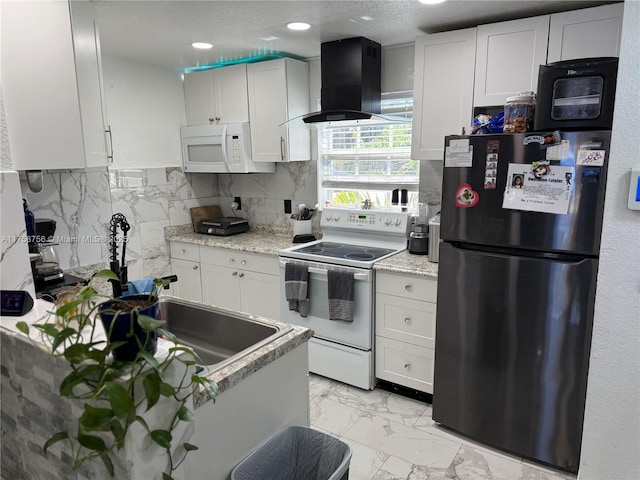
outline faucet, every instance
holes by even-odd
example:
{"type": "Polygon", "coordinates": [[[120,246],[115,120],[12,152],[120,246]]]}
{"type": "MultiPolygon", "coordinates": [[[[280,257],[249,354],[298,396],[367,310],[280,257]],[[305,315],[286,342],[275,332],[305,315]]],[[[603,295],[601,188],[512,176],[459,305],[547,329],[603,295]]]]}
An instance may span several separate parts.
{"type": "Polygon", "coordinates": [[[125,263],[127,238],[128,232],[131,228],[124,214],[117,213],[112,216],[110,223],[109,245],[110,255],[110,269],[118,276],[120,280],[109,280],[112,284],[114,298],[121,297],[123,290],[127,290],[127,268],[125,263]],[[123,233],[122,244],[122,256],[120,262],[118,261],[117,242],[117,229],[119,226],[123,233]]]}

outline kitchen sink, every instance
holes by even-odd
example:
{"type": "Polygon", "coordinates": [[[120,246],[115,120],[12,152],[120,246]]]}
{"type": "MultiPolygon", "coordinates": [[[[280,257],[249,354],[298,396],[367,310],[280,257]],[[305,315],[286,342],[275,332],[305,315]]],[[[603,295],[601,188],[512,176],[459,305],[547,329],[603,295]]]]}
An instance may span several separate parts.
{"type": "Polygon", "coordinates": [[[230,311],[213,306],[205,305],[170,296],[161,296],[159,301],[161,317],[166,323],[164,328],[172,333],[179,339],[181,343],[192,348],[199,356],[202,365],[218,370],[249,354],[291,331],[293,327],[289,325],[275,325],[255,318],[251,318],[246,314],[230,311]]]}

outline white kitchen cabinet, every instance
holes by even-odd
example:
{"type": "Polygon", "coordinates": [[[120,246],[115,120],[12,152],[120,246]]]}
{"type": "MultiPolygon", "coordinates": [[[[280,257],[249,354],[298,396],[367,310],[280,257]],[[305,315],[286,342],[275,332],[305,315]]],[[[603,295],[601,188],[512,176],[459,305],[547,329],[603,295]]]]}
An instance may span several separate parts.
{"type": "Polygon", "coordinates": [[[549,15],[545,15],[510,21],[477,26],[476,62],[473,105],[478,106],[497,106],[505,104],[507,97],[517,95],[523,91],[536,91],[539,66],[547,63],[547,47],[549,31],[549,15]]]}
{"type": "Polygon", "coordinates": [[[2,74],[4,104],[13,168],[17,170],[64,169],[106,166],[108,157],[108,129],[105,116],[99,37],[95,22],[95,7],[89,2],[70,2],[48,0],[23,2],[13,1],[1,2],[2,74]]]}
{"type": "Polygon", "coordinates": [[[202,301],[202,293],[200,267],[199,262],[196,262],[171,258],[171,267],[172,273],[178,277],[178,281],[172,284],[172,294],[181,298],[201,303],[202,301]]]}
{"type": "Polygon", "coordinates": [[[434,359],[437,283],[435,279],[383,272],[377,272],[376,277],[376,313],[375,370],[377,378],[390,381],[404,386],[428,393],[433,393],[433,375],[434,359]]]}
{"type": "Polygon", "coordinates": [[[249,115],[247,81],[247,64],[241,64],[190,73],[184,76],[184,89],[186,116],[187,125],[205,125],[213,123],[220,124],[249,122],[249,115]]]}
{"type": "Polygon", "coordinates": [[[249,108],[251,128],[251,139],[253,160],[257,162],[284,162],[310,160],[310,130],[302,128],[288,128],[279,125],[290,119],[309,112],[309,68],[308,63],[288,58],[247,64],[249,108]]]}
{"type": "Polygon", "coordinates": [[[551,15],[550,23],[547,62],[551,63],[564,60],[593,57],[619,57],[623,7],[623,2],[591,8],[564,12],[551,15]]]}
{"type": "Polygon", "coordinates": [[[171,294],[184,299],[198,302],[202,302],[202,293],[200,267],[200,261],[199,246],[197,245],[179,242],[170,242],[171,269],[173,275],[177,275],[178,281],[174,283],[170,284],[171,294]]]}
{"type": "Polygon", "coordinates": [[[202,246],[200,251],[201,259],[203,299],[204,303],[275,319],[280,319],[279,292],[279,271],[278,258],[260,254],[206,247],[202,246]]]}
{"type": "Polygon", "coordinates": [[[417,37],[415,47],[414,99],[412,137],[412,159],[421,160],[443,160],[444,136],[454,134],[461,134],[463,128],[469,126],[472,119],[476,40],[476,27],[462,30],[434,34],[417,37]]]}

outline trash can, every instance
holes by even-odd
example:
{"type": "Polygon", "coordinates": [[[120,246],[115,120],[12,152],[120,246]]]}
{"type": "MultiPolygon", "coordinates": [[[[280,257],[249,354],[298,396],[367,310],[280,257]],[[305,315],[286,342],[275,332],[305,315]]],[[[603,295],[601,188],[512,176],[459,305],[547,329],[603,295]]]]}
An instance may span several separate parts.
{"type": "Polygon", "coordinates": [[[311,428],[298,426],[289,426],[283,428],[256,449],[234,468],[231,474],[231,480],[347,480],[350,461],[352,453],[350,447],[342,441],[332,436],[311,428]]]}

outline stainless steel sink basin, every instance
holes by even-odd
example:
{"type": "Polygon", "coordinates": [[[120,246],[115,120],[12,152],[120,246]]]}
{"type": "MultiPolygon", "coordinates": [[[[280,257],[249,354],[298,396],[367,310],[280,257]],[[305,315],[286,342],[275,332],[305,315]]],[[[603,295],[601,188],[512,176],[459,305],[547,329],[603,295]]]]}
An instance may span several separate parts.
{"type": "Polygon", "coordinates": [[[203,365],[217,370],[254,351],[282,336],[293,329],[290,325],[275,325],[255,319],[251,319],[242,314],[169,296],[161,296],[160,301],[161,318],[166,322],[165,328],[171,332],[184,344],[192,348],[199,356],[203,365]]]}

